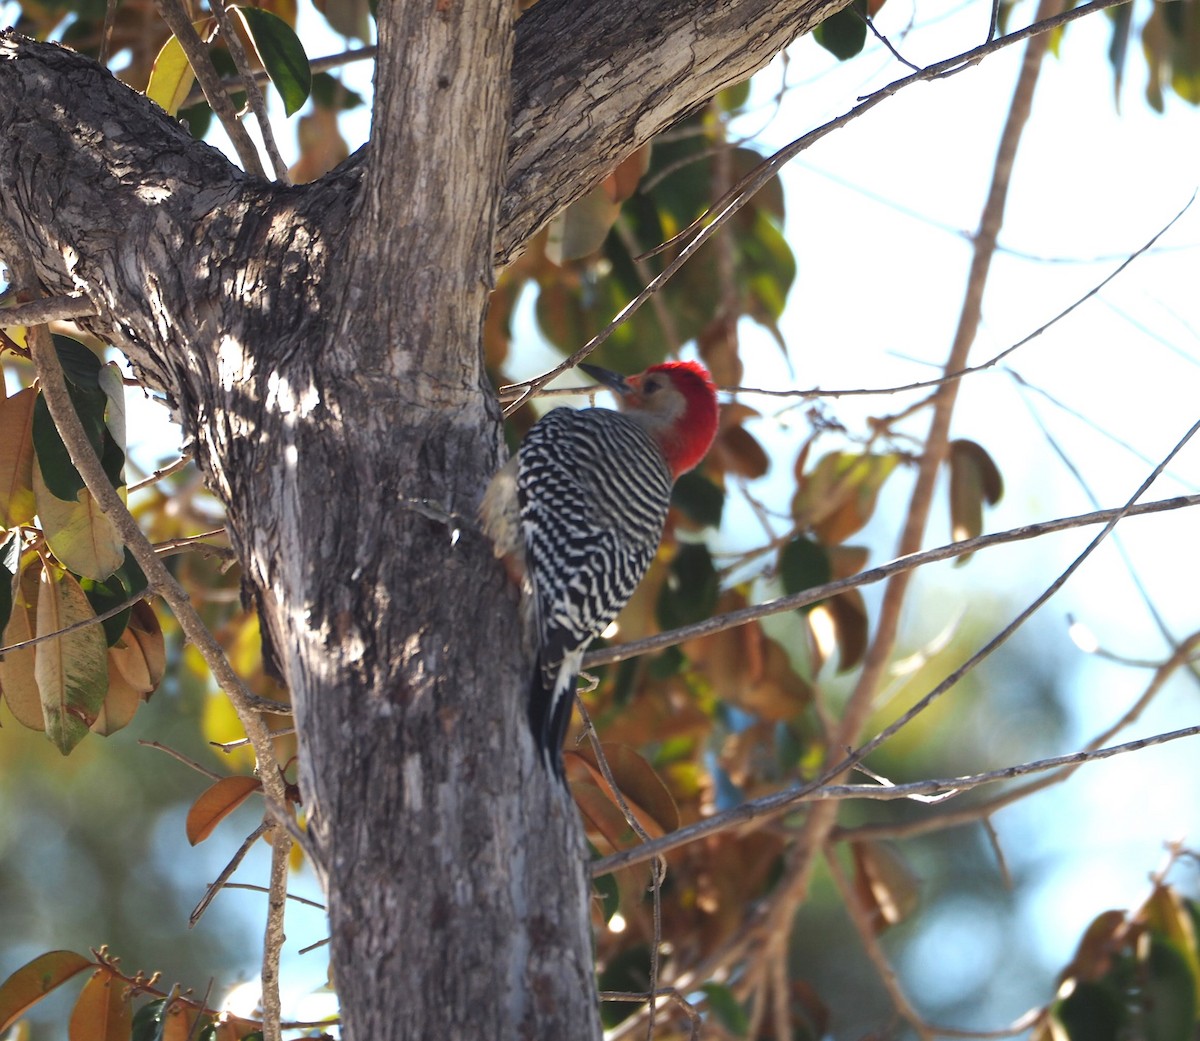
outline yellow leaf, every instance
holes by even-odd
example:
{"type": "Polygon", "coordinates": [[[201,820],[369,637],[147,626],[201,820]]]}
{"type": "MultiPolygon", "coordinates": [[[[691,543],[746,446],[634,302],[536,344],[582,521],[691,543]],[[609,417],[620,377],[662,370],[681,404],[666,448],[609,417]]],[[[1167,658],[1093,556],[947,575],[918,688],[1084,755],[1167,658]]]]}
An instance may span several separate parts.
{"type": "MultiPolygon", "coordinates": [[[[0,688],[9,707],[17,721],[31,729],[42,731],[46,727],[34,670],[36,647],[7,652],[0,659],[0,688]]],[[[12,612],[2,638],[4,647],[34,638],[40,565],[28,568],[23,572],[15,593],[12,612]]]]}
{"type": "MultiPolygon", "coordinates": [[[[95,623],[37,645],[34,669],[45,719],[47,735],[65,756],[88,732],[102,705],[107,689],[107,647],[102,626],[95,623]]],[[[78,622],[96,617],[77,580],[71,574],[43,570],[37,606],[37,636],[59,632],[78,622]]]]}
{"type": "Polygon", "coordinates": [[[72,1011],[68,1029],[68,1041],[126,1041],[130,1036],[132,1020],[130,1003],[126,996],[127,985],[107,971],[97,971],[85,985],[72,1011]]]}
{"type": "MultiPolygon", "coordinates": [[[[154,61],[145,93],[148,98],[158,104],[171,116],[175,116],[194,85],[194,73],[178,39],[172,35],[161,48],[154,61]]],[[[207,18],[192,22],[202,40],[207,40],[212,32],[213,19],[207,18]]]]}
{"type": "Polygon", "coordinates": [[[33,487],[43,531],[51,550],[62,564],[77,575],[102,582],[124,563],[124,545],[115,527],[86,488],[80,491],[75,501],[69,502],[55,497],[45,485],[36,458],[33,467],[33,487]]]}
{"type": "Polygon", "coordinates": [[[36,393],[32,388],[25,388],[14,395],[0,400],[0,527],[9,528],[30,522],[35,514],[35,503],[32,482],[32,467],[34,455],[32,437],[32,419],[36,393]]]}
{"type": "Polygon", "coordinates": [[[256,777],[237,775],[222,778],[205,790],[188,811],[186,823],[186,833],[189,841],[193,846],[206,839],[218,823],[239,806],[254,792],[261,789],[261,783],[256,777]]]}

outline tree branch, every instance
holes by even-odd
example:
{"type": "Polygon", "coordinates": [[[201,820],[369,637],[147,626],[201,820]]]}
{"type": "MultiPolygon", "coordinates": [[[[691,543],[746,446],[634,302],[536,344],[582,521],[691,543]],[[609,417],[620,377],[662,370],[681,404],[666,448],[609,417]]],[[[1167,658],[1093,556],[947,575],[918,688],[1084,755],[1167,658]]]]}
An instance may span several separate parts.
{"type": "Polygon", "coordinates": [[[585,668],[610,664],[679,644],[688,640],[710,635],[775,614],[808,606],[847,590],[876,583],[899,573],[911,571],[930,563],[955,558],[1000,545],[1038,537],[1055,532],[1137,516],[1200,505],[1200,493],[1041,522],[978,537],[897,558],[877,567],[794,594],[784,596],[639,640],[589,652],[583,662],[585,668]]]}

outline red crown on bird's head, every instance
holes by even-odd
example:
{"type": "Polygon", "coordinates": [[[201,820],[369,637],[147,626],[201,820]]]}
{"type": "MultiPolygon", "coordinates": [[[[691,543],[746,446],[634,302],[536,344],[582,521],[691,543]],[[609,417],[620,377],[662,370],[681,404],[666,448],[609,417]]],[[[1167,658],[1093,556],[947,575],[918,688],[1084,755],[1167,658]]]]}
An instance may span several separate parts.
{"type": "Polygon", "coordinates": [[[678,434],[671,443],[663,446],[673,473],[676,477],[694,468],[706,456],[718,430],[718,406],[715,386],[707,369],[695,361],[669,361],[650,367],[641,375],[642,379],[653,373],[665,373],[687,402],[687,412],[676,425],[678,434]]]}

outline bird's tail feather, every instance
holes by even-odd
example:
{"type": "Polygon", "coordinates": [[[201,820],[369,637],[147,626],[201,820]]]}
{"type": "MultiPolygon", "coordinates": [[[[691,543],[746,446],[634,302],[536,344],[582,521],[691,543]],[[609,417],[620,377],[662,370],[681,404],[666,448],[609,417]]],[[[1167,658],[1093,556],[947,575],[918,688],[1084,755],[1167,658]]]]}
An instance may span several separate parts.
{"type": "Polygon", "coordinates": [[[532,676],[527,709],[530,727],[535,743],[549,771],[560,779],[564,778],[562,747],[568,730],[573,709],[580,654],[569,654],[562,661],[546,665],[539,653],[532,676]]]}

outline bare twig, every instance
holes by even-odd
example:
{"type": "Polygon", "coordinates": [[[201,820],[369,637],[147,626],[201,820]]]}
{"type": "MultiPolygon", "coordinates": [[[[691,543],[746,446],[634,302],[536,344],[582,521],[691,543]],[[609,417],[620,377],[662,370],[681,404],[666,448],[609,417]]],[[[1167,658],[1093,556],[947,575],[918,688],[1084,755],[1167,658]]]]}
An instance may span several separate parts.
{"type": "MultiPolygon", "coordinates": [[[[971,823],[993,815],[1000,810],[1037,792],[1067,780],[1080,766],[1082,762],[1071,764],[1049,776],[1013,788],[987,801],[968,807],[963,807],[904,822],[868,824],[836,829],[830,838],[841,841],[851,838],[906,838],[971,823]]],[[[1113,724],[1086,745],[1082,751],[1091,753],[1103,748],[1121,731],[1134,723],[1174,673],[1188,662],[1200,647],[1200,631],[1181,643],[1166,660],[1158,665],[1154,675],[1141,695],[1113,724]]]]}
{"type": "Polygon", "coordinates": [[[849,799],[865,799],[875,801],[911,800],[915,796],[953,797],[976,788],[1018,778],[1102,760],[1200,735],[1200,724],[1092,750],[1084,750],[979,773],[888,785],[822,784],[815,782],[797,786],[756,799],[687,826],[642,846],[635,847],[592,861],[588,867],[593,878],[641,863],[706,837],[749,823],[769,819],[807,803],[833,803],[849,799]]]}
{"type": "Polygon", "coordinates": [[[1004,544],[1038,537],[1055,532],[1137,516],[1200,505],[1200,493],[1119,508],[1115,508],[1027,525],[907,555],[852,576],[711,618],[697,623],[638,640],[590,652],[584,658],[584,668],[593,668],[659,650],[703,636],[710,635],[775,614],[813,604],[846,590],[876,583],[902,571],[910,571],[934,562],[953,558],[1004,544]]]}
{"type": "MultiPolygon", "coordinates": [[[[351,49],[336,54],[320,57],[309,62],[309,69],[314,73],[332,70],[359,61],[373,59],[377,52],[377,46],[373,46],[351,49]]],[[[220,81],[221,88],[227,92],[243,89],[243,83],[240,77],[235,76],[226,78],[220,81]]],[[[185,108],[205,100],[204,92],[198,88],[193,88],[180,107],[185,108]]],[[[265,70],[258,70],[251,75],[260,86],[269,83],[269,78],[265,70]]]]}
{"type": "Polygon", "coordinates": [[[229,137],[247,173],[265,180],[266,176],[256,148],[245,127],[240,121],[229,97],[222,88],[220,79],[206,47],[202,42],[180,0],[156,0],[158,10],[184,51],[207,100],[229,137]]]}
{"type": "Polygon", "coordinates": [[[825,851],[825,860],[856,932],[897,1013],[908,1023],[921,1041],[933,1041],[933,1032],[909,1001],[890,962],[882,948],[875,927],[855,888],[847,877],[835,851],[827,847],[825,851]]]}
{"type": "MultiPolygon", "coordinates": [[[[225,889],[243,890],[261,893],[270,893],[270,888],[250,883],[240,883],[228,882],[223,885],[225,889]]],[[[319,902],[290,893],[285,893],[286,899],[320,910],[326,910],[325,905],[319,902]]]]}
{"type": "Polygon", "coordinates": [[[138,745],[159,750],[169,755],[178,761],[215,781],[220,779],[224,776],[203,766],[174,749],[155,741],[143,739],[138,739],[138,745]]]}
{"type": "Polygon", "coordinates": [[[270,822],[264,820],[246,838],[214,882],[209,886],[189,917],[189,927],[194,927],[203,915],[219,891],[226,885],[227,881],[240,864],[251,847],[271,826],[270,822]]]}
{"type": "Polygon", "coordinates": [[[140,490],[145,487],[153,485],[185,468],[192,460],[191,453],[186,453],[172,463],[155,471],[144,479],[128,487],[130,493],[140,490]]]}
{"type": "MultiPolygon", "coordinates": [[[[660,858],[653,860],[651,867],[651,885],[653,905],[653,933],[650,957],[650,972],[647,999],[648,1004],[647,1021],[647,1041],[652,1041],[655,1018],[655,996],[658,988],[660,965],[660,952],[662,940],[661,903],[661,888],[665,873],[665,862],[660,858]]],[[[598,735],[582,700],[576,697],[577,707],[581,717],[601,774],[626,822],[643,843],[650,841],[650,837],[630,808],[615,780],[598,735]]]]}
{"type": "Polygon", "coordinates": [[[23,641],[0,647],[0,655],[34,646],[103,622],[121,613],[147,597],[147,591],[143,591],[92,617],[79,621],[54,632],[37,636],[23,641]]]}

